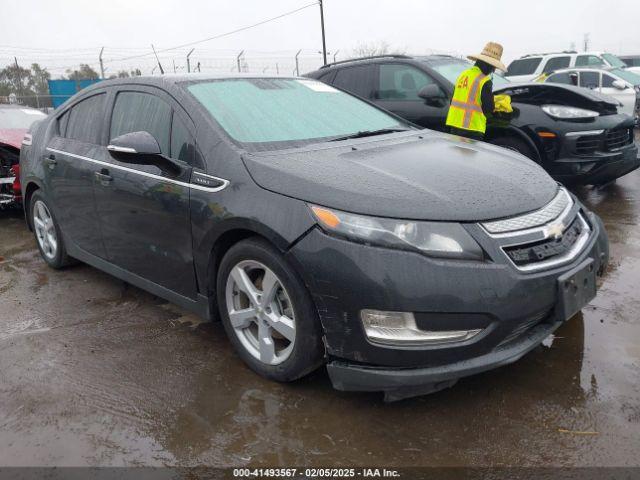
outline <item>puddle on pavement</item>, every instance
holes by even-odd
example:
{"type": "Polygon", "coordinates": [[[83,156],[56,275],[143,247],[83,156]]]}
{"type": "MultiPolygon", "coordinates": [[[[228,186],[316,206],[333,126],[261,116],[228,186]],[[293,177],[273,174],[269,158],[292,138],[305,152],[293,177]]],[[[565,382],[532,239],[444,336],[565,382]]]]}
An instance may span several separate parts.
{"type": "Polygon", "coordinates": [[[540,465],[638,465],[640,438],[640,294],[640,227],[640,172],[636,172],[604,190],[580,189],[578,195],[604,219],[611,239],[612,264],[593,303],[560,328],[552,338],[513,365],[465,379],[452,388],[433,395],[384,405],[381,395],[335,392],[323,370],[292,385],[282,385],[263,380],[248,370],[231,350],[220,324],[207,324],[183,310],[82,264],[58,273],[46,268],[36,254],[34,241],[17,217],[0,216],[0,257],[0,286],[3,304],[0,316],[0,465],[304,465],[540,465]]]}

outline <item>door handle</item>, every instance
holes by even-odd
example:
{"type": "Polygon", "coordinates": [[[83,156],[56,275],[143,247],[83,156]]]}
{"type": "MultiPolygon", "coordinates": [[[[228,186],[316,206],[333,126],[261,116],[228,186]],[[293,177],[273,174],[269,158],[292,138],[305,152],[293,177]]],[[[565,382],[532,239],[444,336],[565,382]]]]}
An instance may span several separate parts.
{"type": "Polygon", "coordinates": [[[53,168],[57,163],[57,161],[54,154],[50,154],[44,158],[44,162],[51,168],[53,168]]]}
{"type": "Polygon", "coordinates": [[[99,171],[94,172],[95,179],[98,181],[103,185],[108,185],[113,181],[113,177],[109,174],[109,170],[105,168],[104,168],[99,171]]]}

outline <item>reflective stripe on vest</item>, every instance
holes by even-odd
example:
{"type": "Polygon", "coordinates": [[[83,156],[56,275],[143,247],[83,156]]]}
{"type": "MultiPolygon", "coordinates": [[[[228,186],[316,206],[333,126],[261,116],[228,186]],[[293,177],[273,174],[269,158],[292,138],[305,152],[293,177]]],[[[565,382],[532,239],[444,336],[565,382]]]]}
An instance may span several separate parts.
{"type": "Polygon", "coordinates": [[[486,118],[482,112],[481,101],[482,86],[489,80],[488,76],[483,74],[477,66],[474,66],[461,73],[456,82],[453,98],[451,102],[447,118],[446,124],[452,127],[476,131],[484,133],[486,129],[486,118]]]}

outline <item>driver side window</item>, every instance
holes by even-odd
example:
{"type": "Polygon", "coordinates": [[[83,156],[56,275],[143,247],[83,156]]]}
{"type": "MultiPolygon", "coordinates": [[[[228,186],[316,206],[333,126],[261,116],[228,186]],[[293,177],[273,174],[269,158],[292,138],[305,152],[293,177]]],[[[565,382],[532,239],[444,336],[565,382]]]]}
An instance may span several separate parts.
{"type": "Polygon", "coordinates": [[[379,80],[376,92],[376,98],[382,100],[413,101],[425,102],[418,95],[421,89],[427,85],[436,83],[430,76],[414,67],[409,65],[397,64],[381,64],[379,67],[379,80]]]}
{"type": "Polygon", "coordinates": [[[162,154],[168,156],[170,155],[171,108],[171,106],[154,95],[141,92],[120,92],[117,96],[113,110],[110,129],[110,139],[128,133],[139,131],[145,131],[154,136],[158,143],[162,154]]]}

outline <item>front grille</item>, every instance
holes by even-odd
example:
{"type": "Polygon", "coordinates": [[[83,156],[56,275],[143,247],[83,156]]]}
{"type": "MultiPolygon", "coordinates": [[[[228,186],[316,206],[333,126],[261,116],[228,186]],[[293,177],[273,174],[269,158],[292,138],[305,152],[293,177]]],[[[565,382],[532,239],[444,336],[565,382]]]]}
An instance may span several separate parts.
{"type": "Polygon", "coordinates": [[[534,264],[551,260],[557,257],[561,257],[570,251],[582,233],[585,227],[577,215],[571,224],[565,230],[559,238],[551,238],[528,244],[503,248],[505,252],[516,266],[522,266],[534,264]]]}
{"type": "Polygon", "coordinates": [[[601,139],[599,135],[589,135],[585,136],[581,136],[577,138],[575,148],[575,153],[579,155],[589,155],[594,153],[600,148],[601,144],[601,139]]]}
{"type": "Polygon", "coordinates": [[[571,198],[565,189],[561,188],[552,201],[542,208],[531,213],[515,217],[490,222],[486,222],[481,225],[490,233],[498,234],[528,229],[538,227],[558,218],[567,207],[573,203],[571,198]]]}
{"type": "Polygon", "coordinates": [[[607,150],[613,150],[621,148],[629,144],[633,141],[633,134],[632,130],[628,128],[612,130],[606,132],[605,144],[607,150]]]}

